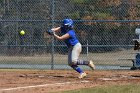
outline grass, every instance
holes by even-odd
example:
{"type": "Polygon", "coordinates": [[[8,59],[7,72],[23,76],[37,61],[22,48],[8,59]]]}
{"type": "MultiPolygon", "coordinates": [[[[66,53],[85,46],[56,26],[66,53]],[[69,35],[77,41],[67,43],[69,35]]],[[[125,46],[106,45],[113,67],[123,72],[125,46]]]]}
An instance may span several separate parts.
{"type": "Polygon", "coordinates": [[[59,93],[140,93],[140,87],[139,89],[140,85],[140,84],[138,85],[135,84],[131,85],[123,85],[117,86],[119,85],[109,86],[104,87],[106,86],[103,87],[102,85],[102,87],[88,88],[78,90],[74,90],[62,92],[56,92],[59,93]]]}

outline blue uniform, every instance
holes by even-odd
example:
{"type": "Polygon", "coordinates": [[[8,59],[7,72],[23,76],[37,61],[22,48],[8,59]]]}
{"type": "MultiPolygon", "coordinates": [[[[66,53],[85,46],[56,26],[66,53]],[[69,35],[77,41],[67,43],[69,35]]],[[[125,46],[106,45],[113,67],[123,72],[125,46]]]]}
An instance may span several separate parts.
{"type": "Polygon", "coordinates": [[[69,38],[64,40],[64,41],[68,47],[69,48],[68,55],[68,64],[75,70],[80,73],[84,73],[83,72],[81,68],[77,66],[77,62],[79,58],[80,53],[82,49],[81,44],[80,44],[78,39],[77,39],[75,31],[72,29],[64,29],[66,28],[62,26],[61,28],[61,32],[64,36],[64,34],[68,34],[71,36],[69,38]]]}
{"type": "Polygon", "coordinates": [[[76,71],[79,73],[80,73],[80,77],[78,78],[82,78],[86,76],[86,75],[83,71],[78,65],[89,65],[89,61],[81,60],[79,60],[79,56],[82,50],[82,46],[76,36],[76,34],[74,30],[73,29],[73,21],[70,19],[65,19],[64,18],[63,23],[60,29],[61,29],[61,33],[62,35],[69,34],[70,37],[64,40],[64,41],[68,47],[69,51],[68,52],[68,62],[69,66],[70,66],[76,71]]]}
{"type": "Polygon", "coordinates": [[[69,34],[70,36],[71,37],[65,40],[64,41],[68,47],[76,45],[78,43],[79,43],[78,39],[77,38],[74,30],[72,29],[68,30],[68,31],[63,27],[61,27],[61,32],[64,36],[64,34],[69,34]]]}

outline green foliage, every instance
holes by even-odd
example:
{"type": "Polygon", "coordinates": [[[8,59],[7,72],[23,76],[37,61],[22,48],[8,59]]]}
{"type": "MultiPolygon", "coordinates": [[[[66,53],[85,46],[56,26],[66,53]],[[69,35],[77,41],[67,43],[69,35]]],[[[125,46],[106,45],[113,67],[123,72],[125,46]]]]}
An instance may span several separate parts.
{"type": "Polygon", "coordinates": [[[91,4],[99,2],[101,0],[72,0],[73,3],[78,4],[91,4]]]}
{"type": "Polygon", "coordinates": [[[84,3],[86,1],[84,0],[72,0],[73,3],[78,3],[76,4],[84,3]]]}
{"type": "Polygon", "coordinates": [[[80,14],[79,11],[75,11],[77,12],[74,12],[70,14],[70,18],[75,19],[80,18],[80,14]]]}
{"type": "Polygon", "coordinates": [[[103,5],[99,3],[102,3],[101,0],[72,0],[72,2],[73,2],[75,7],[80,7],[76,9],[75,9],[72,14],[69,15],[73,15],[75,16],[71,18],[73,18],[80,17],[78,16],[82,17],[87,16],[92,16],[97,18],[95,19],[102,19],[106,18],[106,19],[111,16],[112,16],[111,10],[112,12],[112,7],[106,6],[105,5],[101,6],[99,5],[103,5]],[[76,12],[79,11],[80,11],[80,15],[76,12]]]}
{"type": "Polygon", "coordinates": [[[95,12],[95,17],[98,19],[102,19],[110,17],[110,14],[109,13],[105,13],[97,12],[96,14],[95,12]]]}
{"type": "Polygon", "coordinates": [[[0,0],[0,4],[3,4],[3,0],[0,0]]]}

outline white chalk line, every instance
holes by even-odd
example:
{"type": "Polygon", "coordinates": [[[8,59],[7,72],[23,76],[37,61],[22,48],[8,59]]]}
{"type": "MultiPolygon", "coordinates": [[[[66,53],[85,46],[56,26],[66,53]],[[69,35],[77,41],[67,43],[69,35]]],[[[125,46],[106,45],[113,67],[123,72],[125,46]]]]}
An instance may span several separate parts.
{"type": "Polygon", "coordinates": [[[71,84],[82,83],[86,83],[90,81],[88,81],[84,80],[86,81],[74,82],[68,82],[60,83],[46,84],[41,85],[29,86],[20,87],[10,88],[4,89],[0,89],[0,91],[7,91],[16,90],[23,89],[36,88],[42,87],[53,86],[58,86],[62,85],[71,84]]]}

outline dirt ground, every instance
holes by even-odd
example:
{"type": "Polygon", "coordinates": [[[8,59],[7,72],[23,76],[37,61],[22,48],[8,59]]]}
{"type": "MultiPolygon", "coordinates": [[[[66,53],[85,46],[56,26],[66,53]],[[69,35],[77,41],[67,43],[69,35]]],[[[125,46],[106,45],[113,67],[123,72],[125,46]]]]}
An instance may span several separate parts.
{"type": "Polygon", "coordinates": [[[88,74],[86,78],[82,79],[77,79],[78,73],[72,70],[0,70],[0,93],[43,93],[56,92],[61,91],[78,89],[82,88],[86,88],[102,86],[118,85],[136,83],[134,84],[140,83],[140,71],[138,70],[131,71],[129,70],[110,70],[106,71],[100,70],[91,71],[93,70],[84,71],[88,74]]]}

